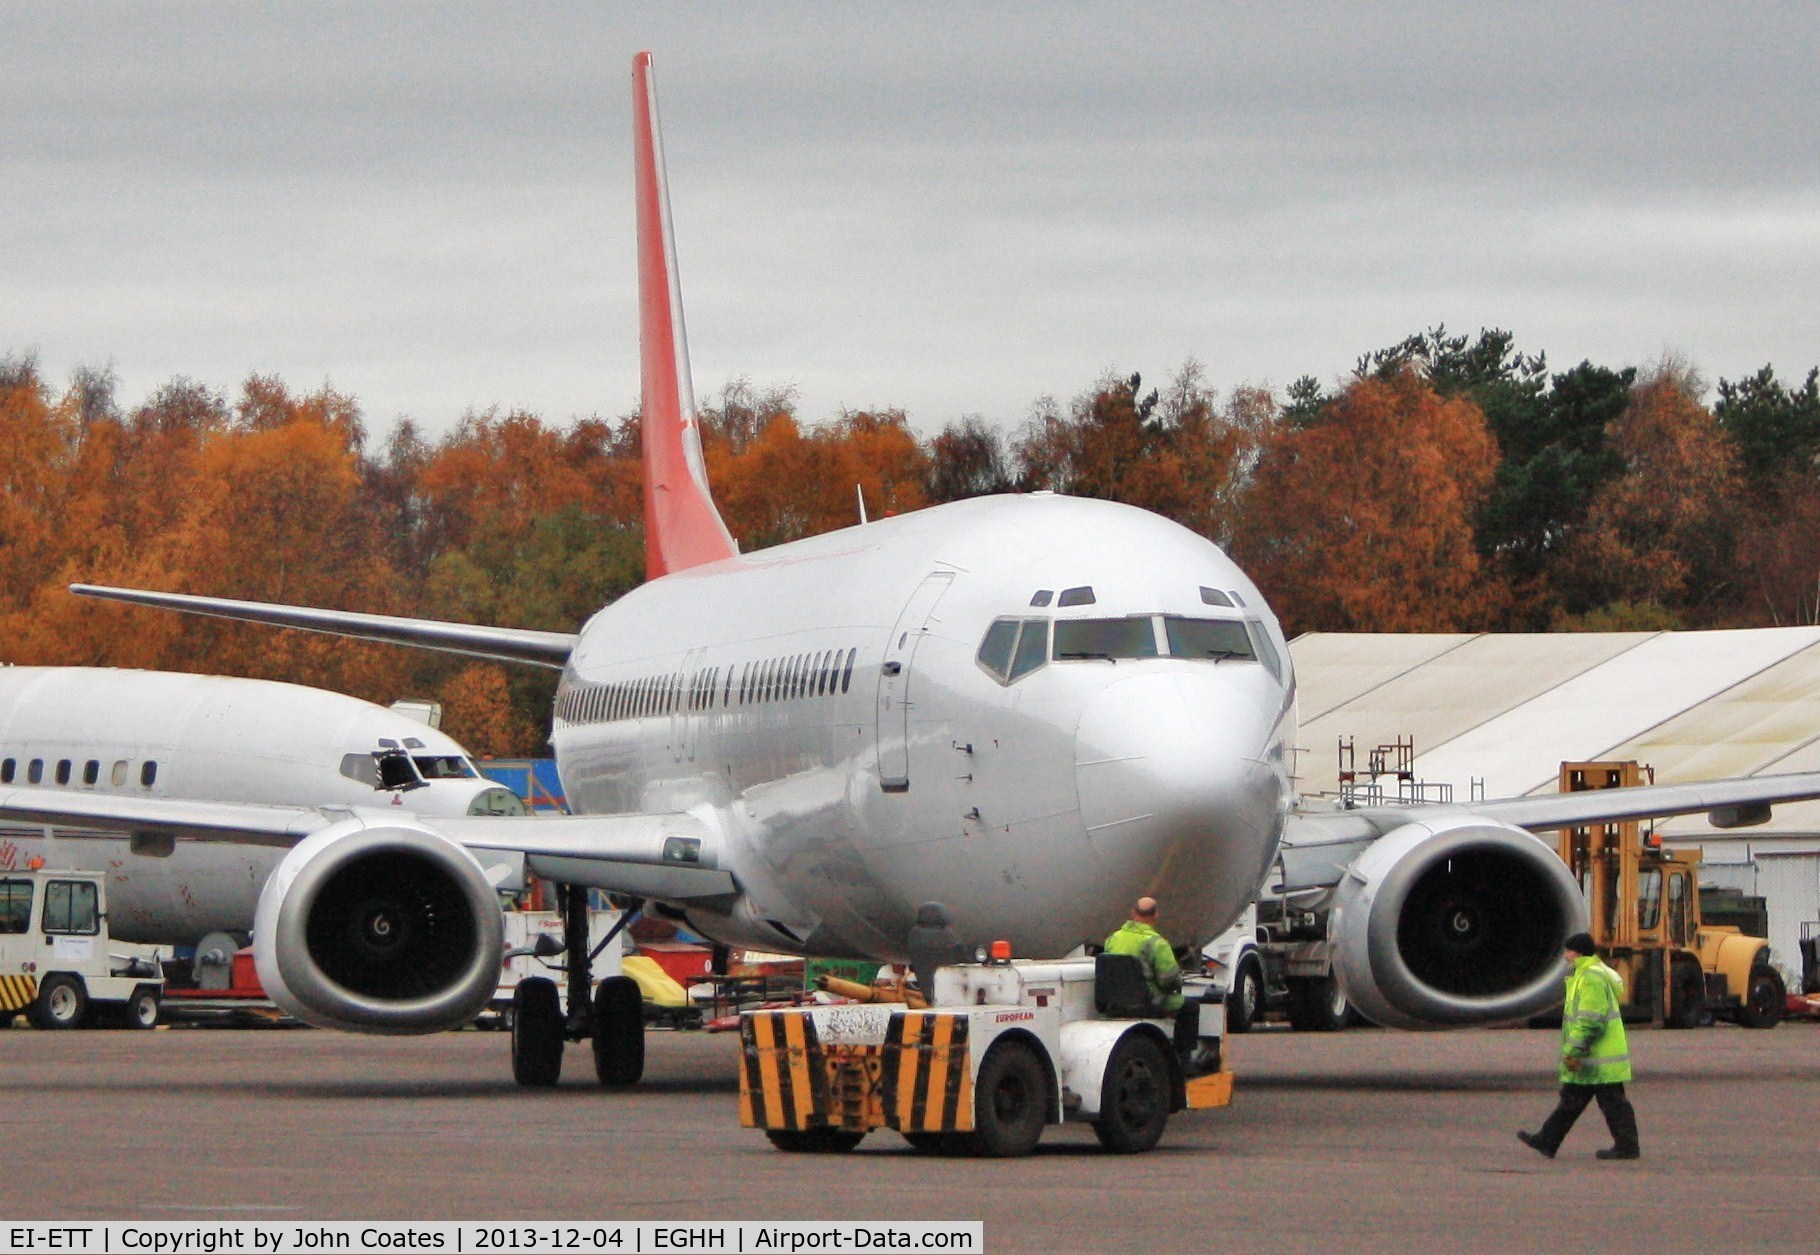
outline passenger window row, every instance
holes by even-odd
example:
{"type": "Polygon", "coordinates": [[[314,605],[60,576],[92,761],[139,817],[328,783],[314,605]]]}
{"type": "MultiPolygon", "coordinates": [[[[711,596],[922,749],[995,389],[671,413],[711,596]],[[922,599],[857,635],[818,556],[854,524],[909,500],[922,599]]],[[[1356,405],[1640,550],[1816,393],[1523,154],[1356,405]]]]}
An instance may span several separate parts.
{"type": "Polygon", "coordinates": [[[558,715],[567,723],[599,723],[829,696],[849,692],[858,649],[826,650],[739,664],[699,669],[685,677],[682,673],[619,683],[567,687],[558,698],[558,715]]]}
{"type": "MultiPolygon", "coordinates": [[[[131,759],[114,760],[109,776],[110,787],[127,788],[131,772],[131,759]]],[[[90,759],[81,764],[80,775],[82,787],[96,787],[100,782],[102,763],[100,759],[90,759]]],[[[75,760],[61,759],[55,762],[52,775],[55,785],[67,787],[75,776],[75,760]]],[[[46,759],[34,758],[25,763],[25,783],[35,785],[45,783],[46,759]]],[[[0,784],[15,783],[20,760],[13,757],[0,759],[0,784]]],[[[140,764],[139,785],[149,789],[156,781],[158,763],[154,760],[146,760],[140,764]]]]}

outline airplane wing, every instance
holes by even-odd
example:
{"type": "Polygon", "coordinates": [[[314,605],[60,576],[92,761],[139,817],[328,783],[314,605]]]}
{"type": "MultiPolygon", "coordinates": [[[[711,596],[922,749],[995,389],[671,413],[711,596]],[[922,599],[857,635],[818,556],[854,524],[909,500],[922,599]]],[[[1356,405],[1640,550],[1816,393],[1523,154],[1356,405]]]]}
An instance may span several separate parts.
{"type": "Polygon", "coordinates": [[[182,594],[155,592],[75,583],[69,587],[73,594],[152,607],[443,651],[496,660],[562,668],[578,639],[574,634],[457,623],[182,594]]]}
{"type": "Polygon", "coordinates": [[[433,832],[474,852],[485,864],[488,851],[522,856],[529,871],[546,879],[673,901],[720,897],[736,892],[732,875],[720,868],[715,834],[696,817],[683,812],[600,816],[487,816],[423,819],[402,808],[316,808],[120,797],[102,793],[36,787],[0,792],[0,821],[287,848],[325,828],[352,821],[375,828],[404,823],[433,832]]]}
{"type": "Polygon", "coordinates": [[[1585,825],[1707,812],[1715,828],[1735,828],[1767,822],[1774,804],[1820,798],[1820,772],[1737,778],[1682,784],[1663,784],[1499,799],[1467,803],[1425,803],[1385,804],[1329,811],[1298,811],[1287,828],[1282,846],[1283,887],[1290,891],[1334,885],[1357,855],[1384,834],[1411,822],[1426,824],[1474,817],[1535,832],[1585,825]]]}

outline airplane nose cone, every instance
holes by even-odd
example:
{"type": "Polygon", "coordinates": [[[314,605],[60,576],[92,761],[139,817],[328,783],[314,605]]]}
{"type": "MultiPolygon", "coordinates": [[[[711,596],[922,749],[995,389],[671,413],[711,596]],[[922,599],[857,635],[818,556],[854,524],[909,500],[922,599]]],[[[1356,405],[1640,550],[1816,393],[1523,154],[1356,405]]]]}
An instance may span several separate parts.
{"type": "Polygon", "coordinates": [[[1090,701],[1077,728],[1075,766],[1083,820],[1111,909],[1128,908],[1130,899],[1149,892],[1165,900],[1171,926],[1182,931],[1221,928],[1249,901],[1275,849],[1284,815],[1286,784],[1275,726],[1277,713],[1263,693],[1210,667],[1206,674],[1150,673],[1117,680],[1090,701]]]}

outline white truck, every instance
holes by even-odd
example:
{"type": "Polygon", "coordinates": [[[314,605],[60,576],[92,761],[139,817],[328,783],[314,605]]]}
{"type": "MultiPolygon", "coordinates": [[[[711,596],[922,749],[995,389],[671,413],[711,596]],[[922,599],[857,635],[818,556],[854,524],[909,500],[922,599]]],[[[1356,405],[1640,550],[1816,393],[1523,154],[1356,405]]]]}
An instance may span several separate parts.
{"type": "Polygon", "coordinates": [[[1295,1031],[1337,1031],[1349,1025],[1355,1016],[1333,973],[1324,912],[1299,911],[1280,899],[1249,905],[1232,927],[1201,949],[1202,960],[1213,985],[1225,1002],[1228,1032],[1248,1033],[1270,1012],[1284,1012],[1295,1031]]]}
{"type": "Polygon", "coordinates": [[[112,942],[107,929],[105,876],[100,873],[31,869],[0,872],[0,1025],[10,1024],[21,1011],[40,1029],[68,1029],[111,1019],[129,1028],[150,1029],[157,1023],[164,980],[155,949],[112,942]]]}
{"type": "Polygon", "coordinates": [[[851,1150],[873,1129],[891,1128],[922,1152],[1003,1157],[1029,1154],[1047,1125],[1085,1120],[1108,1151],[1132,1153],[1155,1147],[1172,1112],[1227,1105],[1233,1077],[1222,1065],[1223,1005],[1190,987],[1198,1041],[1192,1066],[1185,1066],[1174,1045],[1175,1015],[1152,1013],[1136,957],[1103,956],[1055,961],[1002,960],[940,967],[934,981],[936,1005],[923,1010],[900,1003],[857,1003],[750,1012],[742,1016],[741,1117],[743,1126],[762,1130],[781,1151],[838,1152],[851,1150]]]}

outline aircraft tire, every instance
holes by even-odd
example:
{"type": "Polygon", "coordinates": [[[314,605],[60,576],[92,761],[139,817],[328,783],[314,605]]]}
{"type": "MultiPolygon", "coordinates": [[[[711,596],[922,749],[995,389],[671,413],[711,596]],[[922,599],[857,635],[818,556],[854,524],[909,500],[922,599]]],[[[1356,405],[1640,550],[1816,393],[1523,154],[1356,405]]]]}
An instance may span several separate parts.
{"type": "Polygon", "coordinates": [[[559,1082],[565,1043],[564,1026],[556,984],[548,978],[534,977],[522,980],[514,990],[511,1053],[513,1076],[518,1085],[529,1087],[553,1087],[559,1082]]]}
{"type": "Polygon", "coordinates": [[[645,1060],[642,994],[637,983],[627,976],[602,979],[595,991],[592,1046],[597,1078],[604,1087],[623,1087],[635,1084],[641,1079],[645,1060]]]}
{"type": "Polygon", "coordinates": [[[1036,1147],[1048,1115],[1048,1077],[1043,1063],[1029,1044],[1019,1040],[1002,1040],[992,1046],[981,1064],[975,1085],[975,1128],[964,1136],[967,1152],[978,1157],[1008,1158],[1026,1156],[1036,1147]]]}
{"type": "Polygon", "coordinates": [[[1104,1149],[1120,1154],[1141,1153],[1154,1148],[1164,1132],[1170,1108],[1171,1074],[1163,1049],[1151,1036],[1131,1032],[1119,1043],[1109,1060],[1101,1093],[1100,1117],[1092,1123],[1097,1138],[1104,1149]]]}
{"type": "Polygon", "coordinates": [[[65,973],[53,973],[40,984],[37,999],[31,1004],[30,1019],[37,1028],[49,1030],[64,1030],[80,1027],[87,1017],[89,1002],[84,985],[79,977],[65,973]]]}

